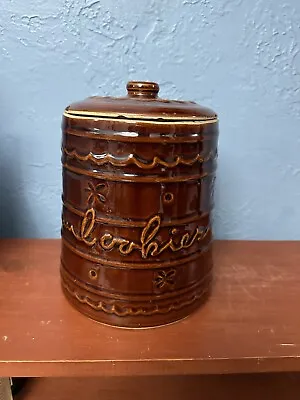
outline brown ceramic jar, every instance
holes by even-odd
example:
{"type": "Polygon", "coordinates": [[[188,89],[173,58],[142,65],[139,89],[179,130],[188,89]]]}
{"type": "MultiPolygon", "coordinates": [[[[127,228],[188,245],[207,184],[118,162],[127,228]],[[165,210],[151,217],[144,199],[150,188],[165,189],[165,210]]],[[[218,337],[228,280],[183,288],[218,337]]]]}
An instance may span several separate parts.
{"type": "Polygon", "coordinates": [[[151,82],[129,82],[127,86],[128,96],[119,98],[105,97],[92,97],[67,107],[64,113],[62,126],[63,200],[61,274],[63,290],[67,298],[79,311],[96,320],[111,325],[136,328],[163,325],[186,317],[208,297],[212,278],[211,219],[212,199],[216,166],[218,131],[218,123],[216,113],[191,102],[165,100],[158,97],[159,85],[151,82]]]}

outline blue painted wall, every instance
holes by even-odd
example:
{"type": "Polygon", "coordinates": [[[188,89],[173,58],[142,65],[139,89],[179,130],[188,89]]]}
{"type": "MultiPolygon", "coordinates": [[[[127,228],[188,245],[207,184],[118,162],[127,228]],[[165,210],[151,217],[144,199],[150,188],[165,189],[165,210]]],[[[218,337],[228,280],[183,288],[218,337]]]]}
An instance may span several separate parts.
{"type": "Polygon", "coordinates": [[[145,79],[160,82],[162,97],[194,100],[215,109],[220,117],[219,165],[217,181],[215,219],[215,233],[218,238],[263,239],[300,239],[300,0],[114,0],[89,1],[79,0],[0,0],[0,196],[1,236],[36,237],[58,237],[60,232],[61,190],[60,148],[61,133],[60,129],[61,115],[65,106],[71,102],[95,94],[124,95],[126,81],[130,79],[145,79]]]}

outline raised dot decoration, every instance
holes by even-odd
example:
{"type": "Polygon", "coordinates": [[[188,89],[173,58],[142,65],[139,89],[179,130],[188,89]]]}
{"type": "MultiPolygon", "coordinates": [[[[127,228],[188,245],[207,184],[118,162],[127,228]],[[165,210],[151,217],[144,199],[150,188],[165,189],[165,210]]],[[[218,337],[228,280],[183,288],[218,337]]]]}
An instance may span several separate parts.
{"type": "Polygon", "coordinates": [[[90,279],[94,280],[98,278],[98,274],[96,270],[95,269],[92,269],[89,271],[89,275],[90,279]]]}
{"type": "Polygon", "coordinates": [[[163,194],[163,200],[164,204],[172,204],[174,201],[174,197],[173,193],[169,192],[167,192],[163,194]]]}

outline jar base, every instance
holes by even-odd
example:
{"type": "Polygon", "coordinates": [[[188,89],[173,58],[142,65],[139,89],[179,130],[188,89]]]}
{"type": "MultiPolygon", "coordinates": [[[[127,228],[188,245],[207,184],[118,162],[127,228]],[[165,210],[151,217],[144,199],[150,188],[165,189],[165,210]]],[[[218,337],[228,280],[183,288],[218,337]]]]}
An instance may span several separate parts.
{"type": "Polygon", "coordinates": [[[70,279],[62,270],[61,277],[62,289],[65,296],[74,308],[91,319],[102,324],[120,328],[137,329],[146,329],[164,326],[174,323],[186,318],[201,306],[208,299],[211,292],[211,286],[212,276],[211,271],[194,289],[183,296],[170,298],[164,301],[158,302],[154,305],[149,307],[149,300],[144,310],[140,303],[137,307],[128,299],[125,306],[120,307],[117,301],[110,300],[106,303],[100,293],[97,295],[88,291],[87,288],[70,279]]]}

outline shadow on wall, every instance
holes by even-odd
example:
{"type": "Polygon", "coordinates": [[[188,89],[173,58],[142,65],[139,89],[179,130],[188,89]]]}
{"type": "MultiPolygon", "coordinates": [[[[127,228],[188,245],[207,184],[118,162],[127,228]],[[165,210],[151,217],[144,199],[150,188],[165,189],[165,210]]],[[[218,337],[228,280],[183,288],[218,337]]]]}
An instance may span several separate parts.
{"type": "MultiPolygon", "coordinates": [[[[232,186],[231,180],[235,173],[233,169],[228,161],[229,159],[226,155],[226,149],[221,155],[219,150],[217,165],[216,177],[214,189],[212,217],[213,229],[214,238],[218,240],[222,239],[226,240],[230,239],[231,228],[230,223],[234,219],[229,216],[227,210],[230,209],[230,204],[228,204],[228,198],[226,194],[226,189],[232,186]]],[[[219,149],[220,151],[220,145],[218,145],[219,149]]]]}
{"type": "Polygon", "coordinates": [[[4,126],[1,123],[0,128],[0,138],[1,142],[0,151],[0,238],[11,237],[17,237],[21,236],[21,228],[20,219],[22,211],[22,202],[18,194],[20,186],[20,166],[16,160],[18,160],[18,142],[11,137],[7,137],[4,126]]]}
{"type": "Polygon", "coordinates": [[[18,136],[22,133],[18,127],[14,125],[15,116],[12,112],[12,120],[6,117],[9,115],[7,108],[7,104],[4,103],[0,110],[0,238],[15,238],[24,236],[28,228],[26,221],[30,220],[24,190],[24,186],[22,176],[22,167],[21,144],[18,136]]]}

